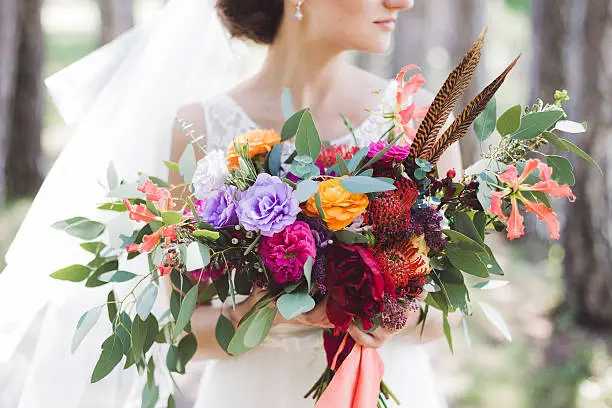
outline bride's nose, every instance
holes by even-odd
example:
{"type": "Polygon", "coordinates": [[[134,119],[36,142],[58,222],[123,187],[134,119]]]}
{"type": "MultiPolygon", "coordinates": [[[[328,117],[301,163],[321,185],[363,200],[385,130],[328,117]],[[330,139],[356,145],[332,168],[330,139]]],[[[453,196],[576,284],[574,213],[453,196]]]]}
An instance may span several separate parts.
{"type": "Polygon", "coordinates": [[[414,0],[384,0],[384,5],[389,9],[403,10],[412,8],[414,5],[414,0]]]}

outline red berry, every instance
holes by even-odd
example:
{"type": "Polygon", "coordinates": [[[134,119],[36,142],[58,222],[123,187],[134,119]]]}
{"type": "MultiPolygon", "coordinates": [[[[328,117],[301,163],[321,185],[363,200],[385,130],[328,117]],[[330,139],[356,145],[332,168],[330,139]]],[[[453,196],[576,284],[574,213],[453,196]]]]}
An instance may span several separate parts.
{"type": "Polygon", "coordinates": [[[447,171],[447,178],[454,179],[456,176],[456,171],[453,169],[451,169],[447,171]]]}

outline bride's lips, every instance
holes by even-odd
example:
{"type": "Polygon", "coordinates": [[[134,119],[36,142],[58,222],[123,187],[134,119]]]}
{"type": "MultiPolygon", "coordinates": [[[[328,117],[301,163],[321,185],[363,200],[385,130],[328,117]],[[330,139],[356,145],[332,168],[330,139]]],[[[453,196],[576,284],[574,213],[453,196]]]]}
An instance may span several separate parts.
{"type": "Polygon", "coordinates": [[[382,29],[386,31],[393,31],[395,28],[395,19],[393,18],[387,18],[389,19],[380,20],[373,22],[377,25],[382,29]]]}

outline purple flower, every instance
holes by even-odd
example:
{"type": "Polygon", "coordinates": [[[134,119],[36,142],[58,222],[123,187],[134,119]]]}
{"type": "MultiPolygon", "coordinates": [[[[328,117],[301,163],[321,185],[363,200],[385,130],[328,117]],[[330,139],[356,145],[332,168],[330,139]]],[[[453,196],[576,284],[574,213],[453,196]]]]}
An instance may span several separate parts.
{"type": "Polygon", "coordinates": [[[317,248],[321,249],[326,248],[330,245],[329,242],[334,236],[334,233],[328,229],[320,218],[306,217],[305,222],[310,226],[317,248]]]}
{"type": "Polygon", "coordinates": [[[237,207],[235,199],[237,189],[232,186],[225,185],[218,190],[206,194],[204,199],[196,203],[196,210],[201,220],[207,222],[216,228],[220,228],[228,226],[233,226],[238,224],[237,207]]]}
{"type": "MultiPolygon", "coordinates": [[[[395,162],[401,162],[407,158],[410,152],[411,146],[401,146],[395,145],[389,149],[378,162],[378,163],[388,167],[390,166],[395,162]]],[[[383,140],[378,142],[370,142],[370,149],[368,153],[369,159],[374,157],[388,146],[387,142],[383,140]]]]}
{"type": "Polygon", "coordinates": [[[278,177],[263,173],[259,175],[255,184],[241,194],[237,209],[238,217],[242,226],[248,231],[260,231],[262,235],[269,237],[284,230],[288,226],[294,223],[297,215],[300,211],[299,203],[295,196],[292,188],[278,177]]]}
{"type": "Polygon", "coordinates": [[[408,232],[409,237],[414,237],[425,234],[425,239],[428,247],[437,251],[442,251],[445,247],[447,242],[444,235],[441,231],[441,223],[444,217],[435,208],[428,206],[424,207],[413,207],[411,211],[411,217],[408,232]]]}

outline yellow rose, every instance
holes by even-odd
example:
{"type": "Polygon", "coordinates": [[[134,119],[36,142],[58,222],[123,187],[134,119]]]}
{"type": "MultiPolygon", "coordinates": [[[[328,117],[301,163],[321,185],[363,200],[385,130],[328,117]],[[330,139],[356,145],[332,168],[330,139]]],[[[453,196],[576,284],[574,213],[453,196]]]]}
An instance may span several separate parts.
{"type": "Polygon", "coordinates": [[[242,146],[248,143],[249,151],[249,157],[253,157],[260,154],[265,154],[271,151],[272,147],[280,142],[281,138],[274,130],[265,130],[259,129],[244,133],[233,141],[232,141],[228,147],[227,159],[229,170],[236,170],[239,166],[239,159],[240,155],[236,152],[235,145],[242,146]]]}
{"type": "MultiPolygon", "coordinates": [[[[330,229],[334,231],[341,230],[350,225],[356,217],[360,216],[365,210],[369,203],[367,195],[350,193],[341,185],[340,179],[334,178],[321,182],[318,186],[318,190],[321,200],[321,205],[325,216],[324,220],[330,229]]],[[[305,213],[310,216],[318,216],[319,212],[317,208],[314,195],[307,201],[305,213]]]]}

